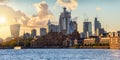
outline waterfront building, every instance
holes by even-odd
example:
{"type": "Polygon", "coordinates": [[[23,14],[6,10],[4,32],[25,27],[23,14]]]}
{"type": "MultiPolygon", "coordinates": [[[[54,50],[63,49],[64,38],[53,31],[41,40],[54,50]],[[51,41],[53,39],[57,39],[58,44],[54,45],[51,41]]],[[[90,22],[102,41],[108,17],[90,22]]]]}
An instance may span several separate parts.
{"type": "Polygon", "coordinates": [[[109,44],[110,42],[110,37],[100,37],[100,43],[103,44],[109,44]]]}
{"type": "Polygon", "coordinates": [[[119,37],[117,32],[112,32],[114,33],[110,33],[110,49],[120,49],[120,37],[119,37]]]}
{"type": "Polygon", "coordinates": [[[31,32],[31,36],[32,38],[36,37],[37,33],[36,35],[36,29],[32,29],[31,32]]]}
{"type": "Polygon", "coordinates": [[[96,43],[96,39],[94,38],[88,38],[84,39],[84,44],[89,44],[87,45],[91,44],[95,44],[96,43]]]}
{"type": "Polygon", "coordinates": [[[78,40],[76,38],[74,41],[74,45],[78,45],[78,40]]]}
{"type": "Polygon", "coordinates": [[[47,28],[40,28],[40,36],[43,36],[47,34],[46,29],[47,28]]]}
{"type": "Polygon", "coordinates": [[[85,34],[85,38],[86,37],[92,36],[92,23],[87,20],[89,19],[86,19],[83,23],[83,33],[85,34]]]}
{"type": "Polygon", "coordinates": [[[120,31],[117,31],[119,38],[120,36],[120,31]]]}
{"type": "Polygon", "coordinates": [[[16,38],[14,37],[19,37],[20,28],[20,24],[14,24],[10,25],[11,37],[16,38]]]}

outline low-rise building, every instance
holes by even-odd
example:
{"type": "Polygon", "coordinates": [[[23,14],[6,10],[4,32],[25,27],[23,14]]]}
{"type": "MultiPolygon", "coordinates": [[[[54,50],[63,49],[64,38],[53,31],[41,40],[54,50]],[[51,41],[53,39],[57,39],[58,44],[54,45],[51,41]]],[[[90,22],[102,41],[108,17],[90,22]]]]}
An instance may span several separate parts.
{"type": "Polygon", "coordinates": [[[100,37],[100,42],[101,44],[105,44],[110,42],[110,37],[100,37]]]}
{"type": "Polygon", "coordinates": [[[77,45],[78,44],[78,40],[76,38],[74,41],[74,45],[77,45]]]}
{"type": "Polygon", "coordinates": [[[87,38],[85,39],[84,40],[84,44],[95,44],[96,43],[96,39],[94,38],[87,38]]]}
{"type": "Polygon", "coordinates": [[[113,32],[115,33],[110,33],[110,49],[120,49],[120,36],[119,38],[118,33],[117,33],[113,32]]]}

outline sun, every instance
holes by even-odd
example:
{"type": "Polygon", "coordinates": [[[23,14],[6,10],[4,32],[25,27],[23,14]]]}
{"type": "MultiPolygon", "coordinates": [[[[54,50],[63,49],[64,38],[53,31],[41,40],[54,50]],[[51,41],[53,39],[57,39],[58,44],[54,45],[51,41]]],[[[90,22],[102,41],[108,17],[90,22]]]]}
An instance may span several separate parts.
{"type": "Polygon", "coordinates": [[[0,24],[5,24],[6,22],[6,18],[4,16],[0,16],[0,24]]]}

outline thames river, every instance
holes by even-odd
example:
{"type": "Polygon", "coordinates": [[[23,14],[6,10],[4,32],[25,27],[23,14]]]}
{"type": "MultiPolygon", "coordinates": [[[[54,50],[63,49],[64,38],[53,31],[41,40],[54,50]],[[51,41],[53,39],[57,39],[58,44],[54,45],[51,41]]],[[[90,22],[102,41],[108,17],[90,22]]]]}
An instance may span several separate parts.
{"type": "Polygon", "coordinates": [[[24,49],[20,50],[6,49],[1,49],[0,52],[0,60],[120,60],[120,50],[116,50],[104,49],[24,49]]]}

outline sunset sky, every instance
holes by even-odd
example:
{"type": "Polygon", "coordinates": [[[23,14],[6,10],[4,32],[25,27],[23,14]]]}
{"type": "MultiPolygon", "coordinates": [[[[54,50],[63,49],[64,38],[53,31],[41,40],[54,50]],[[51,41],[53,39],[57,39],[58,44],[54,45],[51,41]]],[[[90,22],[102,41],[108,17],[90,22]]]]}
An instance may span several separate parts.
{"type": "Polygon", "coordinates": [[[116,31],[120,30],[120,0],[0,0],[0,38],[5,38],[9,36],[10,36],[10,34],[9,25],[14,24],[16,23],[15,20],[18,20],[17,23],[19,23],[22,25],[20,33],[21,36],[25,30],[25,32],[30,32],[31,29],[36,28],[37,28],[38,32],[38,36],[39,34],[39,28],[43,27],[47,27],[46,25],[48,20],[50,19],[54,24],[58,24],[59,18],[60,13],[62,12],[62,7],[67,7],[68,10],[72,10],[72,18],[77,17],[78,17],[77,24],[78,22],[78,31],[81,32],[82,32],[83,29],[82,28],[84,19],[87,18],[91,21],[93,22],[95,17],[97,16],[103,27],[108,31],[116,31]]]}

